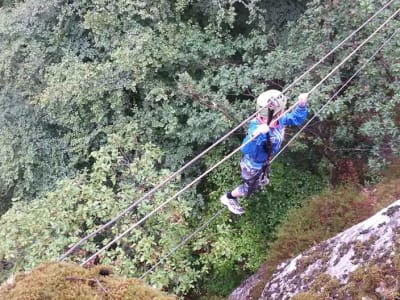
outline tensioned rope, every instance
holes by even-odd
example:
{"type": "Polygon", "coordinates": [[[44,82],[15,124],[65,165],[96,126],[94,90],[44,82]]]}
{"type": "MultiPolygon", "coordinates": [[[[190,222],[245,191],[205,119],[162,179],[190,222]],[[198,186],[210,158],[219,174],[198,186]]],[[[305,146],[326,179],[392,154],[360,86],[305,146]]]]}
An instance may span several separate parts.
{"type": "MultiPolygon", "coordinates": [[[[311,121],[316,117],[314,115],[304,126],[300,131],[293,136],[285,146],[281,148],[279,152],[274,157],[271,161],[271,162],[282,152],[283,152],[290,142],[292,142],[303,129],[304,128],[309,125],[311,121]]],[[[397,33],[398,29],[396,29],[394,33],[387,39],[385,41],[374,53],[367,61],[367,63],[374,57],[375,57],[378,52],[385,46],[387,42],[393,38],[393,36],[397,33]]],[[[323,80],[327,79],[329,75],[333,73],[332,71],[326,76],[315,86],[310,90],[309,94],[310,94],[320,85],[323,80]]],[[[356,52],[357,48],[362,47],[362,45],[366,43],[365,42],[361,44],[351,53],[349,55],[346,59],[347,60],[356,52]]],[[[350,79],[351,80],[355,76],[362,70],[358,70],[350,79]]],[[[317,116],[321,111],[327,104],[325,104],[317,113],[317,116]]],[[[390,17],[392,18],[398,13],[399,13],[400,9],[390,17]]],[[[362,69],[364,68],[366,64],[362,65],[362,69]]],[[[337,91],[334,95],[335,96],[337,95],[337,91]]],[[[346,81],[346,86],[348,83],[348,81],[346,81]]],[[[382,24],[383,26],[386,24],[382,24]]],[[[330,99],[327,103],[329,103],[330,99]]],[[[374,33],[377,32],[376,30],[374,33]]],[[[339,93],[341,90],[340,88],[339,93]]]]}
{"type": "MultiPolygon", "coordinates": [[[[138,204],[152,195],[163,186],[175,178],[195,162],[226,139],[249,121],[256,116],[256,114],[263,108],[261,108],[246,119],[226,134],[220,138],[209,147],[203,151],[179,169],[160,182],[149,191],[143,195],[124,210],[109,221],[98,228],[97,229],[81,239],[76,243],[57,260],[61,261],[64,260],[67,256],[76,250],[79,246],[90,238],[96,235],[101,231],[109,227],[137,206],[138,204]]],[[[395,0],[389,0],[387,3],[355,30],[323,57],[300,76],[294,80],[291,84],[284,89],[281,93],[285,93],[310,72],[314,69],[341,46],[369,23],[395,0]]]]}
{"type": "MultiPolygon", "coordinates": [[[[179,191],[162,203],[160,205],[137,222],[132,225],[122,233],[120,234],[99,250],[84,261],[81,265],[82,266],[89,262],[120,239],[153,215],[161,209],[167,204],[174,199],[198,182],[216,168],[230,158],[239,151],[245,146],[253,140],[249,139],[246,143],[237,148],[203,173],[179,191]]],[[[340,67],[349,59],[378,32],[392,19],[399,13],[400,9],[399,9],[393,14],[383,23],[366,39],[353,51],[343,60],[326,76],[315,86],[310,90],[308,94],[310,94],[319,86],[334,72],[340,67]]],[[[283,113],[283,115],[294,108],[298,102],[297,100],[294,105],[293,105],[283,113]]]]}
{"type": "Polygon", "coordinates": [[[143,279],[147,274],[151,272],[159,265],[169,257],[174,254],[177,250],[194,236],[199,232],[203,230],[206,227],[215,219],[226,209],[222,208],[215,214],[209,219],[205,222],[193,232],[180,241],[168,254],[163,257],[153,266],[143,274],[142,275],[139,279],[143,279]]]}
{"type": "MultiPolygon", "coordinates": [[[[271,161],[271,164],[277,156],[286,149],[309,124],[316,118],[341,91],[362,71],[370,62],[384,47],[395,35],[399,29],[396,29],[392,35],[384,41],[360,68],[346,81],[310,119],[302,126],[299,130],[281,149],[271,161]]],[[[158,262],[149,269],[138,278],[143,279],[146,275],[150,273],[158,266],[164,261],[170,257],[182,246],[199,232],[209,225],[213,220],[221,214],[221,212],[226,209],[222,208],[193,232],[184,238],[167,254],[158,260],[158,262]]]]}

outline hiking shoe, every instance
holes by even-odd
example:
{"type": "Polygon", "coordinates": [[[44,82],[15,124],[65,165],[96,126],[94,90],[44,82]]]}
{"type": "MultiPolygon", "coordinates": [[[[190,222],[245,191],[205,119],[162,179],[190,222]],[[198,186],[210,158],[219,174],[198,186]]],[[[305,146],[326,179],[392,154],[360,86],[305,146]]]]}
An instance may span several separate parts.
{"type": "Polygon", "coordinates": [[[235,214],[240,215],[244,213],[244,211],[242,207],[241,207],[236,199],[229,199],[227,196],[227,194],[225,194],[221,196],[220,200],[222,204],[226,205],[229,210],[230,211],[235,214]]]}

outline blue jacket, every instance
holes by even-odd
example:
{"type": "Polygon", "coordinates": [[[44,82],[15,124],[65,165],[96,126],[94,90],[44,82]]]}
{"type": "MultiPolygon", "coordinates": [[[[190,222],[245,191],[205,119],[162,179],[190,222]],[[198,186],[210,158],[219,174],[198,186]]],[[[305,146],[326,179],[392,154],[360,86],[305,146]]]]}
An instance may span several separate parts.
{"type": "Polygon", "coordinates": [[[272,147],[272,155],[278,152],[284,137],[284,130],[286,125],[293,125],[297,126],[302,124],[305,120],[307,116],[307,106],[301,107],[297,105],[294,111],[281,116],[274,125],[270,124],[270,131],[266,134],[260,134],[252,141],[246,144],[254,131],[260,124],[256,118],[250,121],[248,132],[243,141],[241,150],[244,155],[244,160],[249,167],[255,169],[261,169],[264,163],[268,158],[268,154],[266,150],[267,136],[269,133],[272,147]]]}

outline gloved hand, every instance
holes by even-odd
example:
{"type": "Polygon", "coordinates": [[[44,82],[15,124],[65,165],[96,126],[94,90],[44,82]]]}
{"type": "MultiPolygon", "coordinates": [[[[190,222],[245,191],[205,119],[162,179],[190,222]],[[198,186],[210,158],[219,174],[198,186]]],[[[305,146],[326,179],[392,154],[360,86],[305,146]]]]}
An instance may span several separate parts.
{"type": "Polygon", "coordinates": [[[310,94],[307,93],[301,93],[298,97],[298,105],[302,107],[306,106],[307,104],[308,95],[310,94]]]}
{"type": "Polygon", "coordinates": [[[263,133],[265,134],[269,132],[269,126],[266,124],[260,124],[253,132],[251,136],[253,138],[257,137],[259,134],[263,133]]]}

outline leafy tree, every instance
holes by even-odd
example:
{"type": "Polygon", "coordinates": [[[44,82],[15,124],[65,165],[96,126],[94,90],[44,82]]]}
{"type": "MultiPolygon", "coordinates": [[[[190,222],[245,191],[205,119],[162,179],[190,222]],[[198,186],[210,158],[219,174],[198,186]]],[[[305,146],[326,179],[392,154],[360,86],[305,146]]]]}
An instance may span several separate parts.
{"type": "MultiPolygon", "coordinates": [[[[256,84],[256,91],[260,91],[265,87],[257,83],[260,72],[241,65],[241,55],[247,49],[242,49],[243,37],[232,39],[231,30],[235,31],[235,17],[240,14],[256,14],[257,1],[249,3],[244,12],[241,2],[224,2],[219,5],[201,2],[183,1],[176,2],[162,1],[156,6],[146,1],[88,1],[74,6],[78,27],[83,28],[89,38],[86,57],[74,50],[67,54],[61,62],[52,66],[47,73],[47,88],[37,99],[59,124],[68,128],[67,142],[79,145],[80,149],[76,149],[78,159],[87,160],[87,154],[101,144],[101,129],[104,124],[111,123],[121,115],[129,115],[137,120],[143,133],[141,137],[143,142],[151,141],[166,149],[177,149],[166,161],[167,165],[176,168],[186,159],[194,154],[198,148],[214,140],[245,115],[245,111],[236,116],[246,105],[231,98],[248,92],[253,99],[252,85],[256,84]],[[201,22],[204,15],[211,20],[206,25],[201,22]],[[66,94],[63,89],[75,91],[66,94]],[[212,123],[212,127],[201,125],[212,123]]],[[[62,11],[63,18],[70,17],[72,8],[62,11]]],[[[248,17],[248,21],[256,26],[256,19],[248,17]]],[[[280,22],[288,19],[281,17],[280,22]]]]}
{"type": "Polygon", "coordinates": [[[0,134],[1,168],[0,183],[2,191],[7,196],[2,199],[2,206],[6,208],[10,206],[10,198],[32,199],[42,191],[50,189],[58,178],[66,176],[72,172],[69,164],[70,154],[68,147],[60,138],[62,131],[39,107],[33,105],[29,102],[43,86],[43,76],[45,65],[52,62],[57,52],[53,44],[49,42],[48,29],[52,23],[58,23],[57,14],[59,10],[57,5],[44,5],[43,1],[19,3],[13,9],[0,9],[0,46],[3,50],[0,54],[0,105],[1,109],[0,118],[0,125],[2,129],[0,134]]]}
{"type": "MultiPolygon", "coordinates": [[[[29,268],[43,259],[54,258],[79,237],[91,231],[155,184],[172,169],[176,169],[254,111],[254,98],[267,88],[284,88],[351,32],[383,4],[379,0],[343,3],[335,1],[223,1],[162,0],[157,2],[144,0],[85,0],[72,2],[27,0],[23,2],[4,4],[0,12],[0,73],[0,126],[5,129],[0,133],[0,178],[2,207],[8,208],[12,197],[25,200],[39,196],[29,205],[19,202],[1,219],[3,236],[8,229],[10,239],[0,252],[6,268],[29,268]],[[38,222],[43,215],[53,223],[38,222]],[[20,229],[11,225],[16,219],[21,225],[20,229]]],[[[149,282],[165,289],[172,288],[181,295],[192,291],[199,280],[202,290],[229,292],[221,284],[233,268],[240,275],[231,282],[236,283],[260,264],[262,255],[256,255],[273,237],[273,232],[290,207],[301,205],[303,197],[316,192],[322,184],[315,173],[332,171],[332,182],[350,179],[360,181],[374,177],[367,165],[378,167],[398,154],[399,132],[398,39],[394,39],[364,72],[349,85],[288,149],[284,164],[276,164],[273,186],[267,192],[256,195],[248,205],[254,219],[244,217],[235,223],[225,214],[216,227],[212,227],[148,277],[149,282]],[[208,271],[213,282],[199,279],[208,271]],[[222,252],[227,248],[235,250],[226,255],[222,252]],[[298,157],[307,157],[306,162],[300,162],[298,157]]],[[[236,166],[226,165],[186,196],[116,245],[102,259],[116,265],[123,274],[140,274],[161,257],[183,236],[197,227],[198,222],[219,209],[218,196],[233,184],[236,166]]],[[[380,34],[334,74],[310,98],[310,111],[314,114],[373,52],[379,43],[398,27],[398,20],[393,20],[380,34]]],[[[370,34],[399,5],[395,4],[311,73],[300,85],[288,92],[291,104],[299,93],[310,89],[370,34]]],[[[140,206],[130,217],[136,220],[210,165],[239,145],[243,132],[238,132],[204,161],[182,174],[181,182],[173,184],[140,206]]],[[[90,254],[112,237],[117,231],[126,229],[130,222],[126,219],[85,246],[82,254],[90,254]]]]}
{"type": "MultiPolygon", "coordinates": [[[[398,52],[397,40],[395,36],[358,77],[357,76],[319,116],[319,120],[310,126],[307,131],[309,137],[314,141],[306,143],[324,156],[339,173],[352,171],[347,168],[342,168],[343,162],[352,161],[351,165],[361,165],[366,162],[370,161],[370,167],[379,166],[398,155],[398,113],[395,108],[398,104],[398,97],[397,88],[393,84],[396,80],[399,69],[397,64],[389,65],[387,61],[391,55],[398,52]]],[[[302,60],[310,65],[349,34],[364,21],[370,15],[383,5],[380,1],[370,2],[339,4],[335,2],[327,2],[320,5],[316,2],[310,3],[309,8],[306,12],[292,28],[288,37],[288,45],[304,55],[302,60]]],[[[378,46],[393,33],[399,21],[393,20],[384,30],[368,43],[334,74],[329,78],[311,98],[311,109],[316,112],[329,98],[373,53],[378,46]]],[[[310,76],[310,83],[316,83],[336,65],[348,55],[386,19],[396,10],[397,5],[391,5],[351,40],[342,47],[314,72],[310,76]]],[[[361,182],[368,173],[364,167],[357,170],[361,182]]]]}
{"type": "Polygon", "coordinates": [[[56,134],[52,134],[49,130],[49,124],[42,119],[43,115],[39,112],[28,106],[17,106],[10,109],[4,109],[0,114],[0,125],[2,128],[2,132],[0,136],[0,154],[2,163],[0,165],[0,184],[5,195],[2,205],[6,208],[10,205],[10,198],[21,199],[32,199],[40,192],[51,188],[56,180],[60,177],[66,176],[70,172],[68,166],[69,155],[67,146],[59,140],[56,134]]]}
{"type": "MultiPolygon", "coordinates": [[[[80,237],[89,233],[125,208],[133,199],[137,198],[161,178],[168,175],[167,170],[157,170],[155,164],[159,161],[160,151],[149,143],[140,148],[137,142],[131,135],[136,126],[128,121],[109,127],[108,144],[93,152],[92,156],[95,161],[91,173],[84,173],[70,179],[66,179],[59,183],[56,189],[28,204],[17,202],[1,219],[1,236],[8,239],[1,247],[0,253],[3,269],[1,273],[2,280],[8,277],[10,270],[29,269],[46,260],[54,260],[65,250],[80,237]]],[[[172,245],[178,241],[179,236],[187,232],[186,219],[190,216],[191,204],[181,197],[144,225],[138,228],[115,244],[102,258],[104,262],[114,265],[121,274],[138,276],[157,260],[172,245]],[[168,231],[162,230],[168,226],[168,231]]],[[[143,202],[130,214],[126,216],[113,227],[102,233],[82,247],[81,251],[72,260],[77,261],[92,253],[116,235],[126,229],[163,202],[175,192],[176,188],[172,184],[165,192],[160,191],[149,200],[143,202]]],[[[187,261],[174,258],[168,261],[168,265],[174,266],[174,271],[169,278],[158,282],[160,286],[164,285],[176,286],[176,291],[185,292],[200,275],[187,261]],[[184,269],[186,273],[187,280],[178,279],[184,269]]],[[[160,273],[155,273],[155,277],[163,277],[160,273]]]]}

